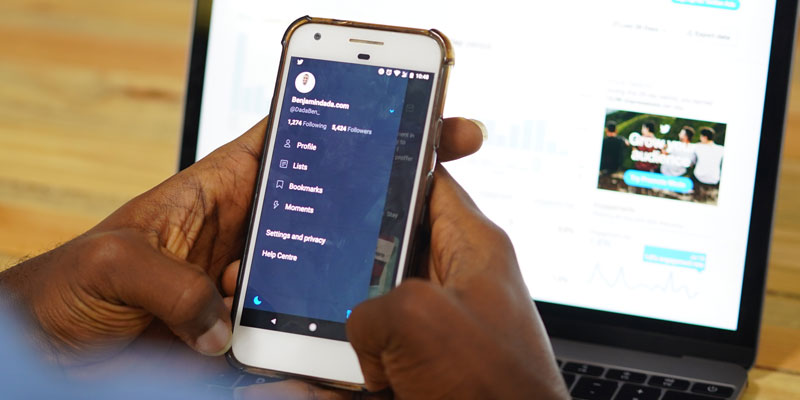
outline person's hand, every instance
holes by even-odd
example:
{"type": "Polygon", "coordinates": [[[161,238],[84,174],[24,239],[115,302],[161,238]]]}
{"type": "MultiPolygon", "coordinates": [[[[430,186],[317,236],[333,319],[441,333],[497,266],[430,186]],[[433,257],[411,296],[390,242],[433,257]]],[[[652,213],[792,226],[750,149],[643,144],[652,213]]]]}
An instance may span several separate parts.
{"type": "MultiPolygon", "coordinates": [[[[515,398],[569,399],[566,387],[558,370],[546,333],[521,276],[513,248],[506,234],[483,215],[464,191],[440,165],[436,172],[430,203],[431,240],[427,267],[429,280],[409,279],[387,294],[364,302],[354,309],[347,323],[347,335],[359,358],[367,389],[374,392],[391,390],[398,399],[458,399],[515,398]]],[[[346,399],[361,395],[327,389],[294,380],[239,389],[237,393],[241,398],[312,399],[346,399]]]]}
{"type": "Polygon", "coordinates": [[[219,292],[217,282],[223,268],[239,256],[261,152],[266,121],[262,121],[238,139],[224,146],[194,165],[130,201],[87,232],[57,248],[5,271],[0,277],[5,296],[10,296],[20,310],[28,311],[41,344],[58,363],[67,366],[83,365],[108,358],[126,347],[157,318],[165,323],[171,331],[198,352],[209,355],[220,354],[228,348],[231,335],[229,312],[219,292]]]}
{"type": "MultiPolygon", "coordinates": [[[[263,145],[266,119],[237,139],[214,152],[189,168],[127,203],[92,229],[58,248],[27,261],[0,274],[0,296],[15,304],[17,310],[31,318],[32,335],[50,358],[64,366],[82,366],[112,359],[141,348],[135,340],[144,332],[173,349],[174,334],[200,353],[211,355],[220,354],[228,349],[231,335],[230,300],[226,304],[217,286],[224,267],[240,257],[263,145]]],[[[446,159],[474,152],[480,145],[480,139],[459,134],[463,125],[473,125],[465,119],[449,119],[445,122],[439,155],[446,159]]]]}
{"type": "Polygon", "coordinates": [[[368,389],[375,392],[390,386],[398,399],[532,398],[543,399],[569,398],[556,364],[547,335],[522,278],[513,248],[506,234],[483,215],[464,191],[443,168],[437,168],[430,205],[431,245],[429,259],[429,280],[409,279],[387,295],[364,302],[354,309],[347,325],[347,334],[359,358],[368,389]]]}

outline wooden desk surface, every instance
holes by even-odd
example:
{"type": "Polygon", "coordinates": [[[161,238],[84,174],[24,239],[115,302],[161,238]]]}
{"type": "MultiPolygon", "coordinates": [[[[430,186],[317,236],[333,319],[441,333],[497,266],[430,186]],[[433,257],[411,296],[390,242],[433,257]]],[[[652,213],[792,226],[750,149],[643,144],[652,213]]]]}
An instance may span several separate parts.
{"type": "MultiPolygon", "coordinates": [[[[3,0],[0,4],[0,186],[0,267],[10,265],[24,257],[44,252],[86,230],[129,199],[171,175],[176,167],[192,7],[191,0],[71,0],[3,0]]],[[[800,208],[796,207],[800,199],[800,73],[795,73],[782,169],[759,356],[745,398],[772,399],[800,398],[800,208]]]]}

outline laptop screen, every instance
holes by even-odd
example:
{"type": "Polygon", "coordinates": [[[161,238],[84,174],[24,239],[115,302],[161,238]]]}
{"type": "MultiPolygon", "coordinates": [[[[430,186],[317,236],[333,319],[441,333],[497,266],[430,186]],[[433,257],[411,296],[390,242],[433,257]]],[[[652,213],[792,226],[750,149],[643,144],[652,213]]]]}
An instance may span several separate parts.
{"type": "Polygon", "coordinates": [[[507,231],[514,244],[522,272],[532,297],[538,301],[733,331],[737,329],[775,9],[774,1],[704,0],[627,0],[518,3],[514,1],[438,2],[412,0],[375,6],[368,1],[336,2],[313,0],[280,3],[251,0],[213,1],[196,154],[196,160],[245,131],[268,113],[281,49],[280,40],[287,26],[299,16],[308,15],[441,30],[453,41],[456,59],[444,115],[476,118],[486,123],[490,136],[476,155],[446,165],[491,219],[507,231]]]}

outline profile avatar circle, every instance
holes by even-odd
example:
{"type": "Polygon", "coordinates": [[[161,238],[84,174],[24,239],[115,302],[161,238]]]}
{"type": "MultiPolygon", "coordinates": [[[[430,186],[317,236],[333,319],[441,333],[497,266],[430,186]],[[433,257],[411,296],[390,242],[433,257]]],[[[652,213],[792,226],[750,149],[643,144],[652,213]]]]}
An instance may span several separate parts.
{"type": "Polygon", "coordinates": [[[297,77],[295,81],[295,85],[297,90],[301,93],[307,93],[314,89],[315,83],[315,78],[313,74],[309,72],[301,72],[297,77]]]}

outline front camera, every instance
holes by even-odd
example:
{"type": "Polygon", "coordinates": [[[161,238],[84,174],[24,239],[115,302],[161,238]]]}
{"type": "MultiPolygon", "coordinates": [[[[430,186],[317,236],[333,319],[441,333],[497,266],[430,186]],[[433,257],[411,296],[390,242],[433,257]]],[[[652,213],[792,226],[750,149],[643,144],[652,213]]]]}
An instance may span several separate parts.
{"type": "Polygon", "coordinates": [[[321,38],[321,34],[319,33],[315,33],[314,35],[314,39],[316,40],[320,40],[321,38]]]}

